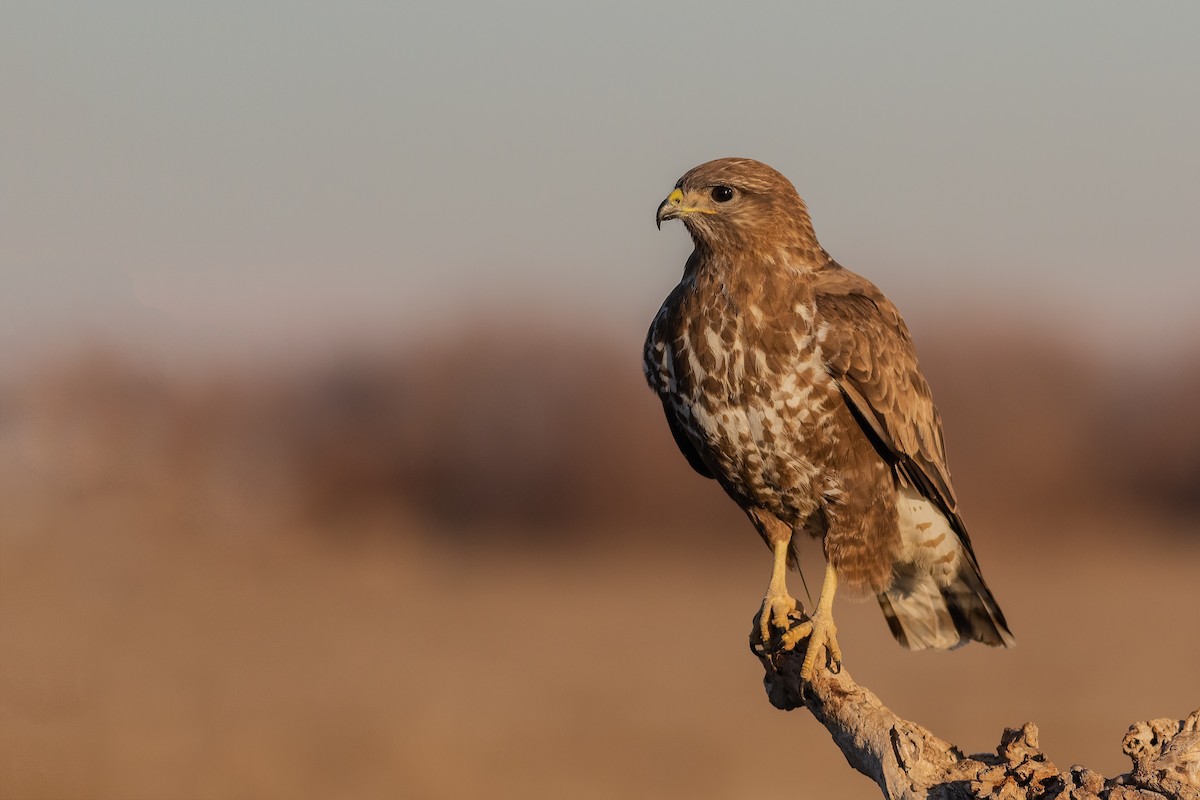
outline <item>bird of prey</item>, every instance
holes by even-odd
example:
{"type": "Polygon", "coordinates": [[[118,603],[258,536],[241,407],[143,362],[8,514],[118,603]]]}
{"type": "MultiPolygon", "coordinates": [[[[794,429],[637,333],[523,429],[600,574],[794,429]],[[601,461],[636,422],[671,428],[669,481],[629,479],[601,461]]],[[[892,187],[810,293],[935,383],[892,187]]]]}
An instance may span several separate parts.
{"type": "Polygon", "coordinates": [[[644,374],[659,397],[677,446],[697,473],[715,480],[743,510],[774,554],[774,566],[756,626],[761,642],[789,650],[808,638],[801,676],[810,681],[821,649],[832,669],[841,665],[831,607],[837,585],[875,594],[895,638],[908,649],[953,648],[973,640],[1006,648],[1015,642],[1002,613],[982,577],[955,496],[946,462],[941,423],[907,328],[895,306],[871,282],[837,264],[818,243],[805,204],[787,178],[760,161],[728,157],[702,164],[687,172],[657,209],[656,223],[681,218],[695,244],[681,279],[653,319],[644,348],[644,374]],[[796,564],[795,538],[806,533],[821,540],[827,565],[817,608],[806,619],[786,587],[786,569],[796,564]]]}

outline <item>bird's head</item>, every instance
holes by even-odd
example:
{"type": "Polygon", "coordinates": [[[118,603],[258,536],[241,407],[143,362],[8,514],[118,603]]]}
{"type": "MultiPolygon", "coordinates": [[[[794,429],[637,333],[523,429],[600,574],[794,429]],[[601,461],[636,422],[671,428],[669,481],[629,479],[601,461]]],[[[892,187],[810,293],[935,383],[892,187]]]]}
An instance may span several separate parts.
{"type": "Polygon", "coordinates": [[[660,228],[663,221],[681,218],[697,246],[717,247],[724,246],[744,247],[752,243],[817,245],[810,219],[804,203],[790,181],[776,170],[758,161],[745,158],[725,158],[704,163],[688,171],[676,184],[674,189],[658,207],[655,221],[660,228]]]}

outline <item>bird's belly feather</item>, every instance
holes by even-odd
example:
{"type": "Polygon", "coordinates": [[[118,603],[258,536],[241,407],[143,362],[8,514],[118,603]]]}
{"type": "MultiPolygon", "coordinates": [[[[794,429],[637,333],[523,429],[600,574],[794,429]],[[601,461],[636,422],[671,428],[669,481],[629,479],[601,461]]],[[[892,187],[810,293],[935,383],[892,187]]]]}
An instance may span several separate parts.
{"type": "Polygon", "coordinates": [[[833,432],[829,400],[831,385],[814,357],[790,359],[781,375],[736,375],[733,370],[696,375],[694,380],[677,380],[675,392],[669,394],[669,406],[689,438],[725,488],[739,500],[770,510],[782,519],[802,521],[816,509],[830,484],[825,456],[830,449],[833,432]]]}

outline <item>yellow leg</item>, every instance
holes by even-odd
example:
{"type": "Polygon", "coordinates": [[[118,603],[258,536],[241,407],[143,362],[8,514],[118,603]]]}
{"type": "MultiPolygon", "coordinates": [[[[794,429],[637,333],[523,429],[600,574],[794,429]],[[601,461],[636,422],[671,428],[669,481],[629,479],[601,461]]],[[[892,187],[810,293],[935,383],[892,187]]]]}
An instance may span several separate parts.
{"type": "Polygon", "coordinates": [[[774,562],[771,579],[765,596],[759,618],[761,642],[765,645],[770,641],[770,626],[772,625],[782,632],[787,631],[794,620],[801,617],[796,601],[787,591],[786,582],[787,559],[789,540],[783,539],[772,543],[774,554],[774,562]]]}
{"type": "Polygon", "coordinates": [[[832,565],[827,564],[821,594],[816,608],[810,619],[786,632],[782,638],[783,647],[790,650],[801,640],[808,638],[807,649],[801,670],[801,678],[806,681],[810,681],[814,673],[817,656],[822,649],[827,650],[828,662],[835,672],[840,670],[841,656],[840,648],[836,640],[836,628],[832,616],[832,607],[837,581],[832,565]]]}

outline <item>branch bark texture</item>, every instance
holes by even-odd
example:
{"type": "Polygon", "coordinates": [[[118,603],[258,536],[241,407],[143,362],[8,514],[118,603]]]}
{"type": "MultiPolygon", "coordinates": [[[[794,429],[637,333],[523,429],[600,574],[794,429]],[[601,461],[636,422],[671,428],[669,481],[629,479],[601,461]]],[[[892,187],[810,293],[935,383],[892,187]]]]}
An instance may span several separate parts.
{"type": "Polygon", "coordinates": [[[790,652],[767,652],[754,648],[765,670],[764,684],[771,704],[785,711],[805,707],[826,727],[852,767],[873,780],[889,800],[984,798],[1010,800],[1200,800],[1200,709],[1181,720],[1158,719],[1134,724],[1124,738],[1123,750],[1132,759],[1132,771],[1110,779],[1079,765],[1061,771],[1039,748],[1037,727],[1031,723],[1004,730],[995,753],[968,755],[923,727],[894,715],[872,692],[856,683],[845,669],[836,674],[820,668],[811,682],[801,682],[800,669],[804,654],[802,646],[790,652]]]}

